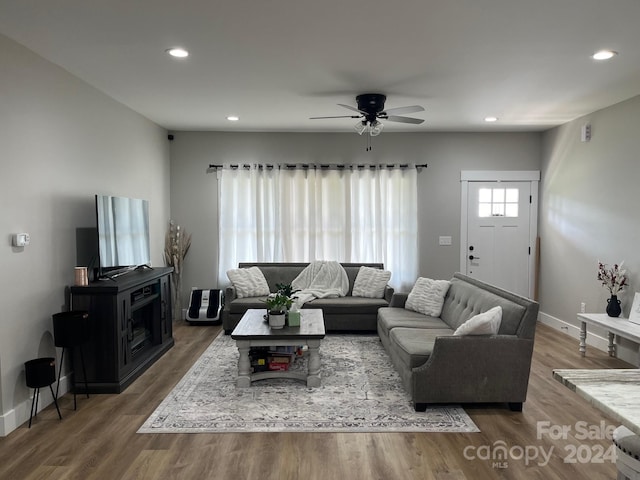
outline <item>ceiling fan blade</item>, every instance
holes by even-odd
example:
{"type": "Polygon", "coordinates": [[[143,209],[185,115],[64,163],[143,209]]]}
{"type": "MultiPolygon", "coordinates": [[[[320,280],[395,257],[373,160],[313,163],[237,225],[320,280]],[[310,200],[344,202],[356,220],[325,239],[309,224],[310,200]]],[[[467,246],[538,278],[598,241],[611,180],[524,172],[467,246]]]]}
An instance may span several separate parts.
{"type": "Polygon", "coordinates": [[[310,119],[325,119],[344,118],[360,118],[363,116],[359,115],[347,115],[343,116],[331,116],[313,117],[308,118],[310,119]]]}
{"type": "Polygon", "coordinates": [[[399,116],[395,116],[391,115],[393,116],[386,116],[380,117],[390,121],[403,123],[416,124],[420,124],[424,122],[424,119],[420,119],[409,117],[399,116]]]}
{"type": "Polygon", "coordinates": [[[345,104],[337,104],[340,106],[356,112],[363,114],[367,113],[360,110],[355,107],[350,106],[345,104]]]}
{"type": "Polygon", "coordinates": [[[384,113],[389,114],[400,114],[413,113],[422,111],[426,110],[421,106],[417,105],[412,105],[414,106],[409,106],[393,108],[385,110],[384,113]]]}

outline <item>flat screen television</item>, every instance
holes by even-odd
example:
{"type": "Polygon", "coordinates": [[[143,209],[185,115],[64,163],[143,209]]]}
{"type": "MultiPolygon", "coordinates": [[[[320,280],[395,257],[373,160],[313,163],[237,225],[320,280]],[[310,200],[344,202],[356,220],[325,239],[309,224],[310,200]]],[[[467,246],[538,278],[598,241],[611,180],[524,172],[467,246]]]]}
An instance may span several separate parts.
{"type": "Polygon", "coordinates": [[[102,195],[95,195],[98,241],[99,265],[98,273],[99,277],[113,277],[141,266],[150,266],[149,217],[149,204],[148,200],[102,195]]]}

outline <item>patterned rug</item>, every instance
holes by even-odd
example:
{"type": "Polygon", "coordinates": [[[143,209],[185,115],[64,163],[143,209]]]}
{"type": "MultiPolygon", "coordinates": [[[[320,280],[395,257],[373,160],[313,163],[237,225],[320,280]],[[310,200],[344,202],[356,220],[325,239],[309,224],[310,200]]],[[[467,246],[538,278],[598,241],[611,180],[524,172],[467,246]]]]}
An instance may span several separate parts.
{"type": "MultiPolygon", "coordinates": [[[[322,387],[309,389],[303,382],[289,379],[272,379],[257,381],[248,388],[236,388],[238,351],[231,337],[221,333],[141,427],[137,433],[303,432],[479,432],[478,428],[460,406],[429,407],[426,412],[416,412],[377,336],[367,335],[328,335],[321,344],[322,387]]],[[[306,357],[298,357],[291,368],[305,368],[306,357]]]]}

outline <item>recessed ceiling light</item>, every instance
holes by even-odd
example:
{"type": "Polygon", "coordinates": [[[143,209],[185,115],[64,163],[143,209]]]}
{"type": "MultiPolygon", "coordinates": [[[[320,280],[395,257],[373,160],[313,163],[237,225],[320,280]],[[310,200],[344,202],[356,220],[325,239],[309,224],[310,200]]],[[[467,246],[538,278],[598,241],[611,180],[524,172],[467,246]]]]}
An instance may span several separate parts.
{"type": "Polygon", "coordinates": [[[226,117],[228,121],[238,121],[239,119],[239,117],[234,115],[231,115],[226,117]]]}
{"type": "Polygon", "coordinates": [[[484,118],[484,121],[489,123],[494,122],[495,122],[499,119],[497,117],[493,116],[488,116],[484,118]]]}
{"type": "Polygon", "coordinates": [[[174,57],[181,58],[183,58],[189,56],[189,52],[186,50],[182,48],[176,47],[177,48],[172,48],[165,50],[167,51],[165,52],[174,57]]]}
{"type": "Polygon", "coordinates": [[[610,50],[600,50],[592,55],[593,60],[606,60],[610,59],[618,54],[617,52],[610,50]]]}

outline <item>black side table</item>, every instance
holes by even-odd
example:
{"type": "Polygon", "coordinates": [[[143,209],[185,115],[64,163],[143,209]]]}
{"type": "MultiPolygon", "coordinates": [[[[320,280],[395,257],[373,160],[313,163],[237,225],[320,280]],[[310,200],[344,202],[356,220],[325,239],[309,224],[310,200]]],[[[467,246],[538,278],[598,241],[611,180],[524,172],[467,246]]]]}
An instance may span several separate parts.
{"type": "Polygon", "coordinates": [[[50,388],[57,411],[60,420],[62,419],[57,400],[57,396],[53,391],[52,384],[56,381],[55,374],[55,359],[50,357],[35,359],[25,362],[25,374],[27,386],[35,389],[31,408],[29,423],[29,429],[31,426],[33,416],[37,416],[37,411],[40,388],[48,386],[50,388]]]}
{"type": "MultiPolygon", "coordinates": [[[[80,355],[85,383],[85,391],[88,399],[89,397],[86,370],[82,345],[88,341],[90,332],[88,323],[89,319],[88,311],[69,311],[57,313],[53,315],[54,342],[56,347],[61,347],[62,351],[58,375],[58,380],[56,390],[56,398],[59,390],[60,376],[64,357],[65,349],[79,347],[80,355]]],[[[75,383],[75,372],[74,374],[74,411],[77,407],[75,383]]]]}

